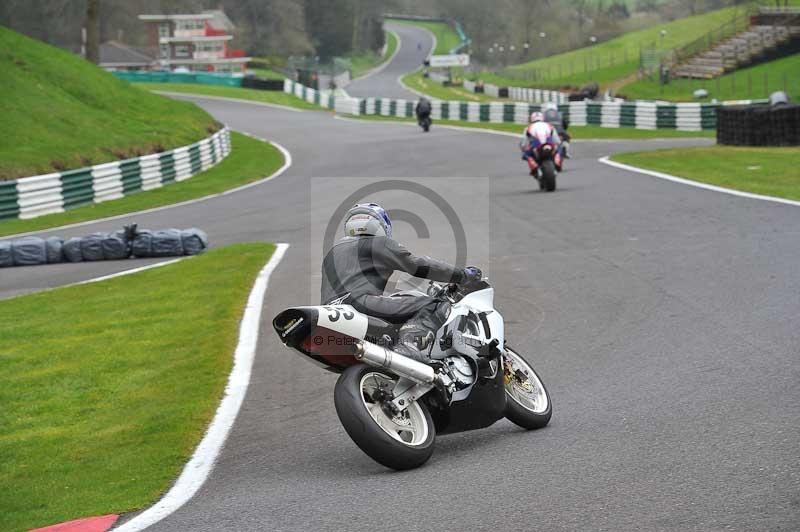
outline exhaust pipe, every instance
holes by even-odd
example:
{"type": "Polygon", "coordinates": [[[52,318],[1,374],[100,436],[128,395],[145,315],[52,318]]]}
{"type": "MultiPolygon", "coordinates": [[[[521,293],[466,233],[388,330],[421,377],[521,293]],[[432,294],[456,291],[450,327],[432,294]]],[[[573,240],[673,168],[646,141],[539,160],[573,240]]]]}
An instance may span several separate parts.
{"type": "Polygon", "coordinates": [[[369,342],[361,341],[356,344],[354,355],[356,359],[373,366],[382,367],[390,370],[398,375],[409,379],[421,384],[433,384],[435,377],[435,372],[432,367],[417,361],[393,351],[369,342]]]}

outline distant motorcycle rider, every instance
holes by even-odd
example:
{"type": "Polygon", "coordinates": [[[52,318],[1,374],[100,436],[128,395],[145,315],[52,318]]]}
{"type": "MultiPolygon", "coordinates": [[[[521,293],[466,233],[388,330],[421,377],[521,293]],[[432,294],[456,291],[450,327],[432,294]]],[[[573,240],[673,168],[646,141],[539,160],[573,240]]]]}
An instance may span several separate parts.
{"type": "Polygon", "coordinates": [[[559,146],[561,142],[555,127],[545,121],[543,113],[539,112],[533,112],[530,116],[529,125],[525,128],[520,145],[522,152],[522,159],[528,162],[531,169],[531,175],[535,175],[536,171],[536,165],[531,162],[535,157],[533,139],[544,139],[555,146],[559,146]]]}
{"type": "Polygon", "coordinates": [[[450,312],[450,304],[442,299],[421,295],[384,296],[383,292],[393,272],[400,271],[415,276],[441,282],[463,283],[481,280],[482,272],[476,267],[459,268],[426,256],[416,256],[392,238],[392,223],[386,211],[376,203],[355,204],[346,214],[344,226],[345,236],[327,252],[322,265],[321,303],[325,305],[342,303],[351,305],[360,312],[394,323],[402,323],[395,351],[419,361],[426,362],[436,332],[445,322],[450,312]]]}
{"type": "Polygon", "coordinates": [[[569,125],[568,120],[564,118],[562,114],[558,110],[558,106],[554,103],[551,102],[543,104],[542,109],[544,120],[553,126],[558,134],[562,142],[561,147],[563,156],[566,158],[570,158],[569,149],[569,145],[571,138],[567,131],[569,125]]]}

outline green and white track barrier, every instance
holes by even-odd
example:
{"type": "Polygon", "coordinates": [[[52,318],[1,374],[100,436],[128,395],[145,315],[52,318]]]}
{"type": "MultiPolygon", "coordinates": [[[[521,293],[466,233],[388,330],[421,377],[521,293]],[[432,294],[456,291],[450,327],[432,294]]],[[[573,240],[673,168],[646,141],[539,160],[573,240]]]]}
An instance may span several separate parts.
{"type": "Polygon", "coordinates": [[[190,145],[159,153],[72,170],[0,182],[0,219],[13,218],[29,219],[48,214],[61,212],[84,205],[117,199],[138,192],[158,188],[173,182],[182,181],[213,166],[226,157],[231,151],[230,130],[226,127],[207,138],[190,145]]]}
{"type": "MultiPolygon", "coordinates": [[[[595,102],[591,101],[571,102],[559,101],[556,106],[569,123],[578,126],[592,125],[611,128],[629,127],[639,129],[672,129],[686,131],[697,131],[716,129],[716,111],[719,105],[763,103],[759,101],[745,101],[718,103],[668,103],[644,101],[620,102],[595,102]]],[[[519,102],[496,102],[486,103],[455,101],[432,101],[432,118],[474,122],[527,124],[531,112],[541,110],[542,104],[519,102]]],[[[353,115],[377,115],[391,117],[413,117],[416,100],[377,98],[356,98],[320,93],[290,80],[286,80],[284,91],[310,101],[321,100],[323,107],[333,108],[337,113],[353,115]]]]}

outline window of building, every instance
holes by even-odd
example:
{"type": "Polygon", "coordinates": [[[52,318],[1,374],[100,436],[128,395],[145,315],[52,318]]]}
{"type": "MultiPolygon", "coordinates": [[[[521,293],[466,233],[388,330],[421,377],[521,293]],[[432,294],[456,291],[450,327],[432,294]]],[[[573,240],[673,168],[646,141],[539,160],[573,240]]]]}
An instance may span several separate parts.
{"type": "Polygon", "coordinates": [[[191,53],[189,45],[183,44],[179,44],[175,46],[175,57],[182,58],[190,57],[191,53]]]}
{"type": "Polygon", "coordinates": [[[210,43],[204,42],[197,43],[196,48],[197,52],[223,52],[223,44],[216,42],[210,43]]]}
{"type": "Polygon", "coordinates": [[[168,23],[163,23],[159,25],[159,37],[168,37],[170,36],[169,25],[168,23]]]}
{"type": "Polygon", "coordinates": [[[182,31],[188,31],[203,30],[205,26],[203,20],[177,20],[176,23],[176,29],[182,31]]]}
{"type": "Polygon", "coordinates": [[[163,59],[168,59],[169,57],[169,45],[167,44],[161,44],[160,47],[160,57],[163,59]]]}

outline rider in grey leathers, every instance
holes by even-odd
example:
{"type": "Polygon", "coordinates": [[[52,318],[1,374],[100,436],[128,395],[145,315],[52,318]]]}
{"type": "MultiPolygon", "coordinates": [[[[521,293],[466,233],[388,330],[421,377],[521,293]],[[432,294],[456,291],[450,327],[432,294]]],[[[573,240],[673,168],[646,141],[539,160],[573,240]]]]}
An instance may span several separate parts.
{"type": "Polygon", "coordinates": [[[483,273],[475,267],[459,268],[426,256],[416,256],[402,245],[391,238],[391,221],[383,208],[376,203],[356,204],[349,210],[345,220],[345,236],[329,250],[323,261],[322,272],[321,303],[325,305],[334,302],[352,305],[357,311],[394,323],[402,323],[395,350],[418,361],[425,361],[435,333],[445,323],[450,311],[450,304],[442,299],[421,295],[384,296],[383,292],[393,271],[401,271],[414,276],[449,283],[463,283],[481,279],[483,273]]]}

